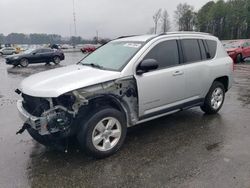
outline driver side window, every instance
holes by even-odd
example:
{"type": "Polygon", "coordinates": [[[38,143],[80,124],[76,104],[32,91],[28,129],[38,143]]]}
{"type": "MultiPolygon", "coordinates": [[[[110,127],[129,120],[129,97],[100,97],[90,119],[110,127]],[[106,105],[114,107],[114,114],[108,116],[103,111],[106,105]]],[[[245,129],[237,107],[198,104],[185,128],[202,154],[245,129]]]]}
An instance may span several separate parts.
{"type": "Polygon", "coordinates": [[[168,67],[175,66],[179,64],[179,58],[177,41],[175,40],[168,40],[158,44],[150,50],[148,54],[144,57],[144,61],[146,59],[155,59],[158,63],[159,65],[158,70],[161,69],[168,67]]]}

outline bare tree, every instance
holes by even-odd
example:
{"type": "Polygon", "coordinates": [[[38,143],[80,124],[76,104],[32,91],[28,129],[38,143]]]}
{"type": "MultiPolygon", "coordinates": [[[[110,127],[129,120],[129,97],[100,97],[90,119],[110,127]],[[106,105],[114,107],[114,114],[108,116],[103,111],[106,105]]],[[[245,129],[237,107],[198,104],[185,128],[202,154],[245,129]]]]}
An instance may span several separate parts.
{"type": "Polygon", "coordinates": [[[154,33],[156,34],[157,33],[157,29],[158,23],[161,17],[161,13],[162,9],[160,9],[153,15],[154,27],[154,33]]]}
{"type": "Polygon", "coordinates": [[[169,16],[167,10],[164,10],[161,16],[162,27],[162,31],[165,32],[166,32],[170,31],[171,27],[170,28],[170,23],[169,16]]]}
{"type": "Polygon", "coordinates": [[[175,12],[175,20],[177,24],[179,30],[182,31],[190,31],[194,30],[195,25],[196,15],[194,12],[194,7],[187,4],[188,3],[181,4],[181,3],[177,6],[177,10],[175,12]]]}

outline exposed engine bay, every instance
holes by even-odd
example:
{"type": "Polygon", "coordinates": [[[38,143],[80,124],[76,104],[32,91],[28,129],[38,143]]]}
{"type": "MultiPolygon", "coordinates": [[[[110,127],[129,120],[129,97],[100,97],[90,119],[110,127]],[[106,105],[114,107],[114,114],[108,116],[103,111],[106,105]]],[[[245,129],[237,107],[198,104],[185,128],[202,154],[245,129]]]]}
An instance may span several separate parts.
{"type": "MultiPolygon", "coordinates": [[[[33,129],[37,130],[40,135],[46,135],[53,134],[58,132],[63,133],[62,135],[66,137],[72,133],[73,129],[73,125],[77,119],[78,115],[85,115],[79,113],[87,112],[91,104],[94,108],[99,105],[110,105],[114,104],[114,105],[125,113],[128,127],[134,125],[138,120],[138,99],[136,82],[134,77],[126,77],[128,78],[119,79],[114,81],[110,81],[83,88],[67,93],[56,98],[42,98],[29,96],[23,93],[22,94],[23,99],[19,106],[19,111],[23,111],[27,115],[20,114],[26,116],[25,126],[29,125],[33,129]]],[[[18,133],[22,133],[21,129],[18,133]]],[[[21,128],[25,130],[25,127],[21,128]]]]}

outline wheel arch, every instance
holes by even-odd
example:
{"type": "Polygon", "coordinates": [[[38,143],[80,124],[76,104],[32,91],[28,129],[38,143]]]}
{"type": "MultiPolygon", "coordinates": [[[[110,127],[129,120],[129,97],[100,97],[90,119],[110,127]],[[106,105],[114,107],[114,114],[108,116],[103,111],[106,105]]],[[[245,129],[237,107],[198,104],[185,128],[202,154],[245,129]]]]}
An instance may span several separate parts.
{"type": "Polygon", "coordinates": [[[126,121],[127,127],[131,119],[129,115],[129,111],[130,111],[128,106],[126,103],[126,102],[111,94],[107,94],[105,95],[99,95],[92,98],[88,99],[88,105],[82,107],[79,111],[79,116],[85,116],[87,112],[88,115],[90,115],[95,109],[100,108],[107,106],[111,107],[121,112],[124,116],[126,121]]]}
{"type": "Polygon", "coordinates": [[[227,76],[222,76],[217,78],[213,81],[215,82],[215,81],[219,82],[223,84],[226,92],[228,91],[229,81],[229,77],[227,76]]]}

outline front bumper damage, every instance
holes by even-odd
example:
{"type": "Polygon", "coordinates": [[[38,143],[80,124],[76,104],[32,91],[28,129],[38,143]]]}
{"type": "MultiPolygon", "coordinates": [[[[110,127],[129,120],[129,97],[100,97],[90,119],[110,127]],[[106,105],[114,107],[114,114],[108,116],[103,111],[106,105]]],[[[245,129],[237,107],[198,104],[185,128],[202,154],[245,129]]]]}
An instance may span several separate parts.
{"type": "Polygon", "coordinates": [[[47,125],[47,121],[46,117],[36,117],[30,114],[24,109],[22,104],[22,100],[18,100],[17,103],[17,108],[19,113],[19,117],[25,122],[23,127],[16,133],[22,133],[28,126],[26,125],[28,125],[32,128],[38,131],[40,133],[38,134],[44,135],[48,133],[46,126],[47,125]]]}
{"type": "MultiPolygon", "coordinates": [[[[58,125],[63,124],[62,121],[58,115],[59,114],[61,114],[57,111],[59,110],[68,114],[70,113],[64,107],[60,106],[56,106],[44,112],[41,117],[38,117],[34,116],[25,110],[23,106],[23,102],[22,100],[18,100],[17,103],[17,107],[19,114],[20,118],[24,121],[24,125],[23,126],[17,133],[17,134],[21,134],[25,129],[30,128],[31,128],[35,130],[41,135],[47,135],[52,134],[57,132],[62,131],[66,129],[64,126],[58,127],[60,126],[49,126],[53,123],[58,123],[58,125]],[[57,122],[54,121],[56,120],[57,122]]],[[[74,115],[72,111],[72,116],[74,115]]],[[[70,122],[66,122],[67,124],[70,122]]]]}

